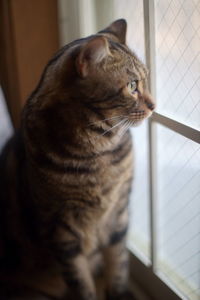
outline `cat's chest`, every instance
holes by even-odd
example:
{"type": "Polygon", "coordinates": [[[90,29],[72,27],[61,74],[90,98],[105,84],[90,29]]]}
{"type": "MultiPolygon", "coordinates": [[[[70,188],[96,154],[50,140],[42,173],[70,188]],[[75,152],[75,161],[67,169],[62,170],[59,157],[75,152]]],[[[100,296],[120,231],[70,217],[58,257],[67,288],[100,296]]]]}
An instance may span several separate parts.
{"type": "Polygon", "coordinates": [[[99,174],[97,174],[97,182],[99,183],[101,190],[103,196],[109,195],[110,193],[114,193],[119,190],[125,181],[130,177],[133,172],[133,156],[132,147],[127,150],[126,148],[120,153],[114,154],[110,156],[106,157],[102,160],[99,160],[98,164],[99,166],[99,174]]]}
{"type": "MultiPolygon", "coordinates": [[[[99,196],[101,200],[102,214],[99,220],[101,226],[99,227],[106,228],[109,224],[111,220],[112,224],[112,217],[120,203],[123,196],[130,187],[131,183],[130,179],[132,179],[133,169],[133,164],[132,157],[133,159],[132,150],[122,161],[117,164],[113,164],[111,160],[106,162],[98,181],[99,189],[99,196]]],[[[128,194],[124,197],[128,197],[128,194]]]]}

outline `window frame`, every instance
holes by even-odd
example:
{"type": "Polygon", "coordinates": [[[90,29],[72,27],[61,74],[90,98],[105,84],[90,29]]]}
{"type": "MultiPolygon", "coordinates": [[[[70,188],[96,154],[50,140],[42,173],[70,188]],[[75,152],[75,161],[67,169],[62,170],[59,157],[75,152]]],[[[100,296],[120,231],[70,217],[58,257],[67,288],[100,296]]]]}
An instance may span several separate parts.
{"type": "MultiPolygon", "coordinates": [[[[156,274],[156,270],[155,268],[157,243],[156,230],[157,226],[155,213],[157,206],[157,199],[156,182],[157,178],[156,169],[156,124],[160,124],[173,131],[197,143],[200,143],[200,132],[194,128],[183,123],[177,121],[158,112],[154,112],[152,116],[148,121],[149,145],[149,185],[150,207],[150,239],[151,243],[150,252],[150,257],[151,265],[149,266],[144,265],[132,252],[131,255],[131,270],[130,270],[132,277],[144,291],[154,299],[159,300],[162,294],[162,300],[179,300],[183,299],[181,293],[173,286],[169,286],[161,279],[156,274]]],[[[143,0],[144,18],[144,31],[146,62],[147,67],[150,71],[149,78],[149,88],[151,93],[154,98],[156,97],[156,84],[155,51],[155,13],[154,0],[143,0]]]]}

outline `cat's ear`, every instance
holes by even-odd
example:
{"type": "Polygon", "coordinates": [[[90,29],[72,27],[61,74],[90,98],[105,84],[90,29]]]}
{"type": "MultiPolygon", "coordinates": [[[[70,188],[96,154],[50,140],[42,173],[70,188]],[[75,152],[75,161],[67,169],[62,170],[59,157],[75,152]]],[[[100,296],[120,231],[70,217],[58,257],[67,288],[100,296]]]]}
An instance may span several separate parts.
{"type": "Polygon", "coordinates": [[[84,45],[79,54],[76,60],[76,67],[78,72],[81,77],[87,77],[92,67],[99,63],[110,53],[109,49],[108,44],[105,38],[101,36],[97,36],[88,41],[86,45],[84,45]]]}
{"type": "Polygon", "coordinates": [[[126,39],[127,23],[125,19],[119,19],[117,20],[110,24],[111,25],[107,27],[103,30],[98,33],[105,33],[112,34],[116,37],[117,37],[120,43],[124,44],[126,43],[126,39]]]}

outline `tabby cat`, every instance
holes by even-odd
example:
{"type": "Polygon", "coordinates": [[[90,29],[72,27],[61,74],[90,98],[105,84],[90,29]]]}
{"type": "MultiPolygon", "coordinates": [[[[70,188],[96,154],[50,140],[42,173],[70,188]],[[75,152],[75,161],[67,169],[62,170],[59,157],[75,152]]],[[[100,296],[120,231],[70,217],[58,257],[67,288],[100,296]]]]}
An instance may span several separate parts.
{"type": "Polygon", "coordinates": [[[132,176],[132,145],[129,127],[138,123],[152,114],[155,105],[147,89],[147,70],[132,51],[125,45],[126,31],[126,20],[120,19],[95,35],[74,41],[61,49],[48,63],[36,88],[28,99],[23,111],[20,129],[5,146],[0,159],[0,299],[67,299],[94,300],[98,299],[95,283],[95,276],[101,264],[105,280],[105,299],[125,299],[132,298],[127,286],[128,276],[128,255],[125,244],[128,220],[128,196],[131,188],[132,176]]]}

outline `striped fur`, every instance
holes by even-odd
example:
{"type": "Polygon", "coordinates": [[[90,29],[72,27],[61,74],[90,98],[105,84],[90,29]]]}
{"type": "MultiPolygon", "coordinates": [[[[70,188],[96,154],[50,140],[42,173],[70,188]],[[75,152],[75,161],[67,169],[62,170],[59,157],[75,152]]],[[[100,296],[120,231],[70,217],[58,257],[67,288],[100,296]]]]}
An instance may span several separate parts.
{"type": "Polygon", "coordinates": [[[50,61],[44,71],[37,87],[28,99],[23,111],[21,128],[7,144],[0,158],[0,226],[0,292],[1,299],[59,299],[69,299],[70,295],[75,299],[86,300],[97,300],[97,295],[94,277],[97,267],[95,260],[96,254],[103,258],[106,298],[111,299],[127,299],[128,257],[125,242],[128,223],[128,198],[131,187],[133,168],[133,159],[131,136],[128,128],[137,124],[150,115],[155,106],[147,89],[147,72],[145,67],[125,44],[126,21],[118,20],[102,31],[90,37],[74,41],[60,50],[50,61]],[[131,93],[127,84],[133,81],[137,82],[137,89],[131,93]]]}

